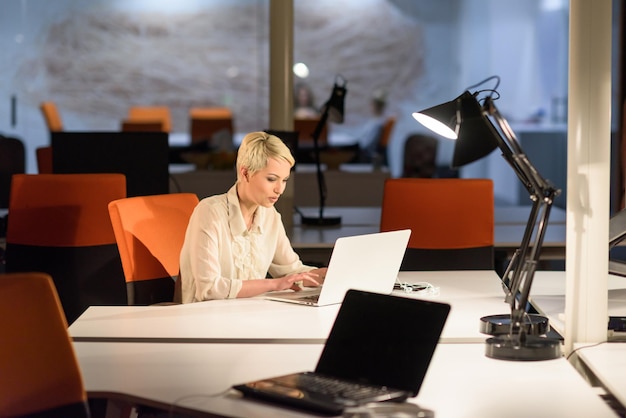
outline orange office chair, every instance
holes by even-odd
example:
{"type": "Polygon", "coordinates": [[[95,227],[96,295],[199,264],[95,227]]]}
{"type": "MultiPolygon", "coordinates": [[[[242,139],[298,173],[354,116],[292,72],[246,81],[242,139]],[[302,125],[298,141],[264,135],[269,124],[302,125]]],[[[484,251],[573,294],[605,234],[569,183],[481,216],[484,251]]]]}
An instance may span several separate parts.
{"type": "MultiPolygon", "coordinates": [[[[45,101],[40,104],[40,109],[43,115],[48,129],[50,133],[55,132],[62,132],[64,129],[63,123],[59,112],[55,102],[51,101],[45,101]]],[[[51,146],[44,146],[36,148],[36,159],[39,174],[49,174],[53,173],[52,150],[51,146]]]]}
{"type": "Polygon", "coordinates": [[[124,129],[124,123],[127,123],[129,127],[132,123],[142,124],[148,124],[153,127],[157,125],[161,127],[160,131],[165,132],[171,132],[171,118],[170,109],[166,106],[131,106],[128,111],[127,118],[122,123],[122,129],[124,129]]]}
{"type": "MultiPolygon", "coordinates": [[[[321,118],[317,117],[318,118],[298,118],[294,119],[294,131],[299,132],[298,145],[304,148],[313,148],[314,145],[313,140],[313,134],[321,118]]],[[[323,127],[323,128],[318,139],[318,143],[320,147],[326,146],[328,142],[328,125],[323,127]]]]}
{"type": "Polygon", "coordinates": [[[163,121],[139,121],[123,120],[121,127],[121,131],[126,132],[164,132],[163,121]]]}
{"type": "Polygon", "coordinates": [[[234,130],[233,115],[231,109],[224,107],[192,107],[189,112],[191,144],[205,142],[210,143],[213,135],[221,131],[226,131],[232,137],[234,130]]]}
{"type": "Polygon", "coordinates": [[[4,342],[0,346],[0,416],[5,417],[31,416],[44,417],[89,417],[90,413],[79,365],[67,329],[67,322],[52,280],[48,274],[37,272],[27,272],[11,274],[0,274],[0,330],[4,342]]]}
{"type": "Polygon", "coordinates": [[[384,187],[380,231],[386,231],[410,228],[412,232],[401,270],[494,270],[494,203],[493,182],[489,179],[443,179],[395,178],[386,180],[384,187]]]}
{"type": "Polygon", "coordinates": [[[123,174],[22,174],[13,176],[12,181],[6,242],[5,267],[7,272],[42,271],[52,276],[67,319],[70,324],[90,305],[127,305],[125,284],[121,262],[107,208],[109,202],[126,196],[126,180],[123,174]]]}
{"type": "Polygon", "coordinates": [[[386,149],[388,146],[391,138],[391,134],[396,123],[396,118],[390,115],[385,122],[379,140],[379,145],[382,149],[386,149]]]}
{"type": "Polygon", "coordinates": [[[52,146],[43,146],[36,148],[36,157],[38,172],[40,174],[53,174],[53,165],[52,146]]]}
{"type": "Polygon", "coordinates": [[[416,133],[408,136],[404,145],[403,168],[403,172],[402,177],[432,178],[436,175],[437,171],[436,159],[438,147],[438,139],[433,136],[416,133]]]}
{"type": "Polygon", "coordinates": [[[110,217],[120,254],[127,286],[128,305],[144,305],[167,302],[179,302],[177,294],[175,299],[175,284],[179,269],[179,257],[189,219],[199,200],[195,193],[174,193],[169,194],[131,197],[112,201],[108,205],[110,217]]]}
{"type": "Polygon", "coordinates": [[[49,101],[45,101],[40,104],[40,109],[44,117],[46,124],[48,128],[49,132],[54,132],[63,131],[64,128],[61,117],[55,102],[49,101]]]}
{"type": "Polygon", "coordinates": [[[8,208],[8,204],[10,193],[11,179],[14,174],[21,174],[25,173],[26,158],[24,142],[20,138],[0,135],[0,208],[8,208]]]}

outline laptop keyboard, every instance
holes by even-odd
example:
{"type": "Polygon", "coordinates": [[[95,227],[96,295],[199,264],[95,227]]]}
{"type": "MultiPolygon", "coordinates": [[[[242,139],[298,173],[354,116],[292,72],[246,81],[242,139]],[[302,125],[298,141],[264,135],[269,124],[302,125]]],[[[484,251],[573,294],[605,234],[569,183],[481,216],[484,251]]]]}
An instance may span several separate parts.
{"type": "Polygon", "coordinates": [[[314,294],[316,295],[302,296],[301,296],[296,299],[308,302],[317,302],[319,299],[320,294],[314,294]]]}
{"type": "Polygon", "coordinates": [[[299,380],[298,387],[304,387],[308,391],[337,397],[358,402],[378,400],[385,400],[396,394],[398,390],[389,389],[383,386],[377,386],[365,385],[346,381],[326,376],[305,373],[298,376],[299,380]]]}

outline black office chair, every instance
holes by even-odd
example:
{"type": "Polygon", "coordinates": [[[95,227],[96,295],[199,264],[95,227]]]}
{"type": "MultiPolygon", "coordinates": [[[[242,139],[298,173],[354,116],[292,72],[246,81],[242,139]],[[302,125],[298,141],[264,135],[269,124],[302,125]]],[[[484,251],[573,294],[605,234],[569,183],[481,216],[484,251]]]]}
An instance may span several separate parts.
{"type": "Polygon", "coordinates": [[[403,172],[402,177],[431,178],[435,176],[437,170],[436,165],[436,158],[438,146],[438,140],[433,136],[421,134],[411,134],[407,139],[404,146],[403,172]]]}
{"type": "Polygon", "coordinates": [[[19,138],[0,135],[0,208],[8,208],[12,174],[25,174],[25,147],[23,141],[19,138]]]}

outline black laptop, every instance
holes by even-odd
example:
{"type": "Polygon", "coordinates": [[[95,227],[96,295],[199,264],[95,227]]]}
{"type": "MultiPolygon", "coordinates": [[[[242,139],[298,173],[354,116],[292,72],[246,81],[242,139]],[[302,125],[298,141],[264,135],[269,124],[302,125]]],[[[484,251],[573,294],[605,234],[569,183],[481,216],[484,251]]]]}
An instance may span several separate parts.
{"type": "Polygon", "coordinates": [[[450,305],[442,303],[401,296],[387,295],[351,289],[347,292],[317,365],[315,371],[279,376],[232,386],[247,396],[280,403],[284,405],[330,415],[341,415],[346,408],[374,402],[390,401],[401,402],[418,394],[450,310],[450,305]]]}

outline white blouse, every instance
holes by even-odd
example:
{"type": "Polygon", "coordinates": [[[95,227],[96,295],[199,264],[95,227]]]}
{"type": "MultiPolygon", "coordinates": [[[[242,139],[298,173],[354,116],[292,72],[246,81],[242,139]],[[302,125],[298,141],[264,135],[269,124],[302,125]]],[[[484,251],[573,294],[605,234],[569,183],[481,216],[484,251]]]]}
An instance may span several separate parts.
{"type": "Polygon", "coordinates": [[[189,222],[180,256],[180,275],[183,303],[215,299],[235,298],[242,287],[242,280],[259,279],[267,278],[268,272],[271,277],[282,277],[289,274],[312,270],[316,267],[305,266],[294,251],[286,234],[280,213],[273,207],[267,208],[259,206],[255,212],[251,229],[247,230],[240,207],[235,185],[227,193],[202,199],[194,210],[189,222]]]}

